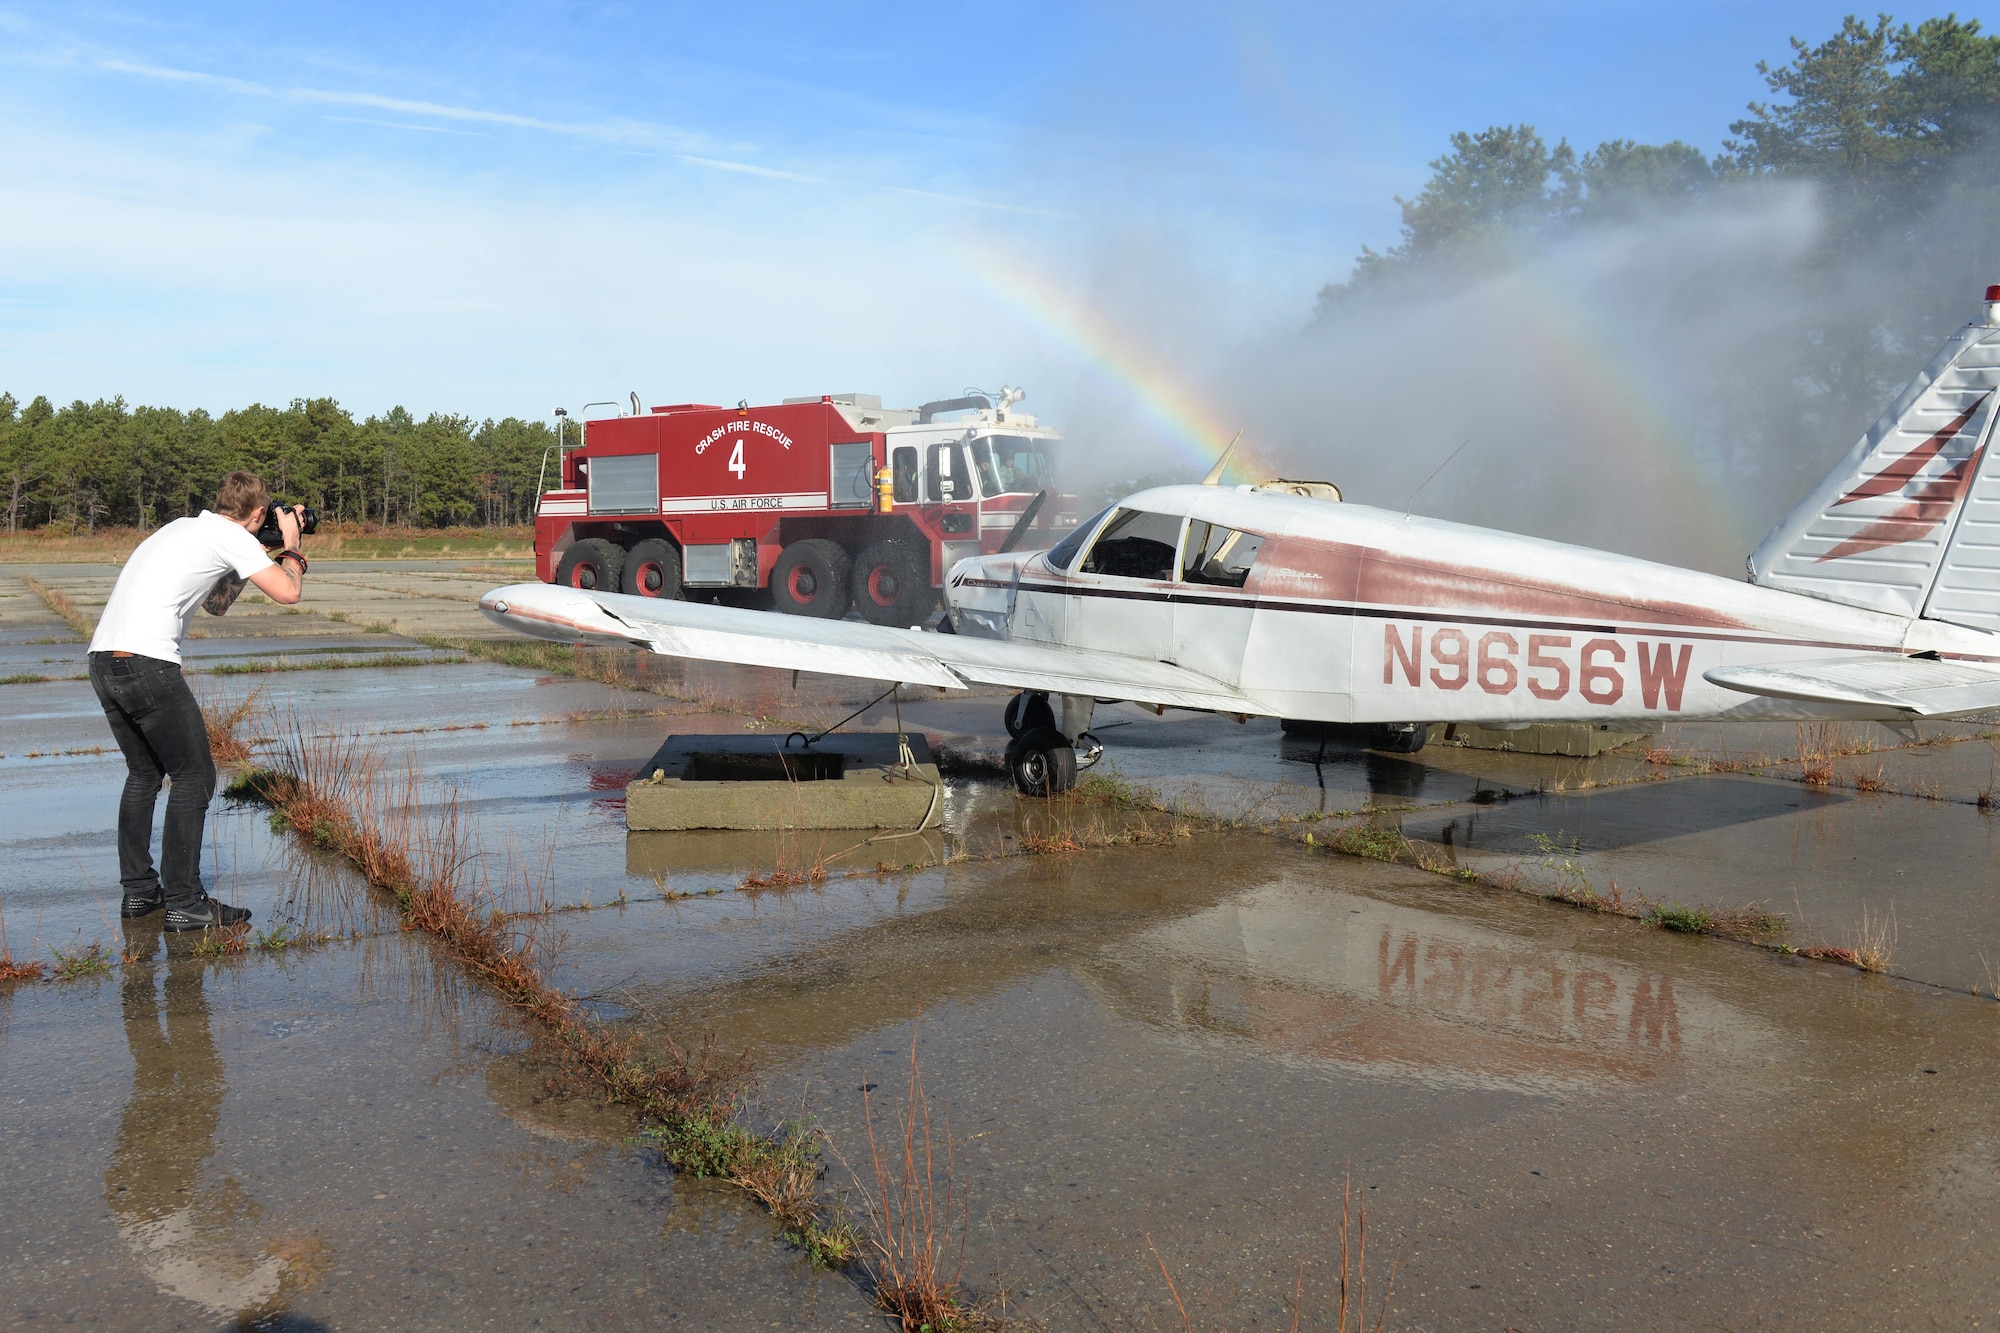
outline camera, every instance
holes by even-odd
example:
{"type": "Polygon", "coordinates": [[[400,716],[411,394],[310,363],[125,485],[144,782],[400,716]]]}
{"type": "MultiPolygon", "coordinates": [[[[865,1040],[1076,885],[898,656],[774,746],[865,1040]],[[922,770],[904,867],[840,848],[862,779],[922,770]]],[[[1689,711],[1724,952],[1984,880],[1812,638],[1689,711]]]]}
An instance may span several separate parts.
{"type": "Polygon", "coordinates": [[[301,535],[313,535],[316,531],[318,516],[317,510],[309,506],[296,506],[273,501],[266,508],[262,525],[254,534],[259,542],[267,548],[279,548],[284,546],[285,540],[278,519],[278,510],[283,509],[299,509],[299,528],[301,535]]]}

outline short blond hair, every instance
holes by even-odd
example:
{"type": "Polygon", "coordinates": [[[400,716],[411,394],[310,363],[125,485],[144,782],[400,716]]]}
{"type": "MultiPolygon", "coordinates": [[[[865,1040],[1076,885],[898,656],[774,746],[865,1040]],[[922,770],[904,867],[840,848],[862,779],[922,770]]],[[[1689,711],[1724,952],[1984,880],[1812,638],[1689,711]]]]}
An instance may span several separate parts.
{"type": "Polygon", "coordinates": [[[228,474],[221,482],[216,499],[216,512],[237,521],[248,519],[258,508],[268,507],[270,498],[267,486],[258,474],[244,470],[236,470],[228,474]]]}

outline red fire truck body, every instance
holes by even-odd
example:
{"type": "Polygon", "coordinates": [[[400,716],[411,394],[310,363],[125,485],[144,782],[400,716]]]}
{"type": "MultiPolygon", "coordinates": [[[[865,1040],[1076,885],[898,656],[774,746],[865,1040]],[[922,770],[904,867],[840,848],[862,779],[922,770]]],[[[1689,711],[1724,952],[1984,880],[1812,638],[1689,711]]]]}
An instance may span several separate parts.
{"type": "Polygon", "coordinates": [[[875,623],[911,625],[929,614],[947,569],[959,559],[1015,546],[1046,547],[1076,526],[1075,497],[1056,494],[1052,452],[1061,435],[1011,408],[1020,392],[1005,389],[997,402],[980,394],[907,409],[884,409],[873,395],[829,395],[759,407],[680,404],[585,422],[581,446],[561,451],[559,488],[542,495],[536,522],[537,575],[542,581],[657,597],[768,592],[777,610],[836,619],[852,607],[875,623]]]}

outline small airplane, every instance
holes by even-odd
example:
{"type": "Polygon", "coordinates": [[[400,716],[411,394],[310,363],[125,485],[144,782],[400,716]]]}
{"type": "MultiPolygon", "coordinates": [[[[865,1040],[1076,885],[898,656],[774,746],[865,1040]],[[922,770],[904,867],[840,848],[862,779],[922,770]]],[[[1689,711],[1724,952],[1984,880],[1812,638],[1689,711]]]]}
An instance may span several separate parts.
{"type": "Polygon", "coordinates": [[[1109,702],[1374,727],[1377,746],[1414,752],[1436,720],[1503,728],[1582,722],[1642,731],[1671,720],[1880,720],[1910,732],[1917,719],[1958,717],[2000,707],[2000,471],[1989,452],[2000,388],[2000,284],[1986,289],[1983,316],[1956,332],[1844,458],[1755,550],[1744,582],[1572,545],[1345,503],[1325,482],[1219,486],[1227,453],[1204,483],[1141,490],[1085,521],[1049,550],[968,557],[949,570],[938,629],[884,627],[528,583],[493,589],[479,605],[498,624],[556,642],[640,646],[666,655],[956,689],[985,684],[1020,690],[1007,706],[1008,765],[1020,790],[1035,796],[1066,791],[1102,749],[1089,730],[1096,705],[1109,702]]]}

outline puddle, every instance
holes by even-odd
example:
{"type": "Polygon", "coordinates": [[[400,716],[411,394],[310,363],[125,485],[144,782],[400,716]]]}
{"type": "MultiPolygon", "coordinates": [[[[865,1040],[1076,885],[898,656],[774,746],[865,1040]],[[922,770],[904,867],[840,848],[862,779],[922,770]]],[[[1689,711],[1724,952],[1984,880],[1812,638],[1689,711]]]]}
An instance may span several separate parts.
{"type": "MultiPolygon", "coordinates": [[[[532,882],[553,912],[554,978],[618,1024],[750,1050],[764,1076],[758,1114],[813,1110],[857,1172],[872,1181],[860,1088],[870,1087],[879,1131],[901,1095],[912,1036],[968,1202],[967,1277],[990,1291],[997,1278],[1051,1330],[1178,1326],[1145,1240],[1150,1235],[1197,1306],[1230,1328],[1286,1328],[1299,1259],[1307,1260],[1307,1321],[1327,1312],[1344,1183],[1368,1201],[1372,1275],[1398,1263],[1395,1327],[1539,1328],[1774,1323],[1880,1327],[1989,1318],[1997,1298],[1995,1006],[1962,990],[2000,981],[2000,898],[1991,821],[1970,804],[1992,748],[1967,726],[1937,746],[1839,760],[1842,786],[1663,767],[1630,754],[1559,760],[1440,747],[1401,757],[1284,740],[1275,724],[1106,708],[1098,718],[1112,774],[1183,804],[1255,823],[1369,809],[1474,867],[1578,874],[1667,902],[1761,903],[1836,944],[1868,913],[1895,921],[1894,971],[1958,994],[1567,909],[1409,869],[1313,853],[1251,831],[1180,836],[1174,815],[1109,803],[1023,802],[1003,782],[952,778],[943,828],[918,837],[625,833],[622,784],[668,733],[770,729],[865,703],[870,687],[652,660],[646,679],[684,699],[482,663],[219,678],[317,726],[345,728],[458,796],[495,880],[532,882]],[[820,861],[823,881],[745,890],[746,872],[820,861]],[[1849,779],[1875,765],[1936,800],[1858,791],[1849,779]]],[[[512,1325],[678,1320],[693,1327],[854,1325],[867,1301],[845,1278],[817,1276],[738,1198],[679,1181],[624,1144],[622,1115],[549,1101],[509,1019],[338,865],[270,832],[265,810],[217,802],[203,864],[213,890],[276,924],[340,938],[299,950],[208,961],[116,916],[113,826],[122,765],[108,741],[85,682],[13,686],[0,786],[0,916],[16,957],[123,939],[141,959],[97,978],[0,990],[1,1158],[16,1206],[0,1217],[0,1243],[21,1257],[0,1289],[0,1319],[25,1325],[87,1311],[116,1326],[211,1328],[245,1310],[287,1310],[295,1325],[456,1327],[501,1309],[512,1325]]],[[[455,570],[335,570],[354,614],[461,616],[455,570]]],[[[404,640],[260,612],[203,654],[393,647],[404,640]]],[[[999,696],[909,699],[904,722],[968,752],[999,749],[999,696]]],[[[1662,748],[1795,755],[1789,728],[1669,732],[1662,748]]],[[[50,629],[0,576],[0,647],[58,657],[82,646],[27,644],[50,629]]]]}

